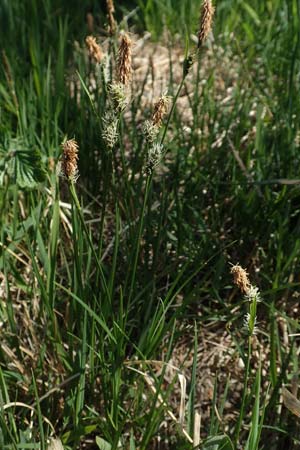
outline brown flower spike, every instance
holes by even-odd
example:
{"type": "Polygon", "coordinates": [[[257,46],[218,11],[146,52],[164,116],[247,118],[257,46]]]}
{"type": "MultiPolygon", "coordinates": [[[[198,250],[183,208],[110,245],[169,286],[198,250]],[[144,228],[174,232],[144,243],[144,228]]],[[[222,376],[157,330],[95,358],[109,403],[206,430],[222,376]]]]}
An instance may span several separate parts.
{"type": "Polygon", "coordinates": [[[200,48],[206,39],[210,31],[212,26],[212,22],[215,10],[212,4],[211,0],[203,0],[200,22],[200,28],[198,34],[198,48],[200,48]]]}
{"type": "Polygon", "coordinates": [[[78,178],[79,175],[78,170],[77,161],[78,163],[78,149],[79,147],[75,139],[71,139],[62,143],[63,153],[61,160],[61,171],[64,177],[71,181],[75,182],[78,178]]]}
{"type": "Polygon", "coordinates": [[[115,10],[113,0],[106,0],[107,10],[108,16],[109,32],[112,36],[113,35],[116,29],[116,24],[114,18],[114,14],[115,10]]]}
{"type": "Polygon", "coordinates": [[[159,98],[159,100],[155,103],[154,107],[154,111],[152,117],[152,124],[159,127],[161,126],[163,117],[165,116],[168,110],[170,99],[168,96],[164,95],[163,96],[159,98]]]}
{"type": "Polygon", "coordinates": [[[124,85],[128,85],[131,78],[132,66],[132,58],[131,54],[132,46],[132,42],[128,35],[125,32],[122,36],[118,52],[118,62],[117,69],[118,81],[124,85]]]}
{"type": "Polygon", "coordinates": [[[248,274],[245,269],[243,269],[239,264],[232,266],[231,270],[231,274],[233,275],[234,280],[234,284],[236,284],[243,293],[247,294],[251,286],[250,282],[248,278],[248,274]]]}
{"type": "Polygon", "coordinates": [[[90,57],[94,59],[95,61],[99,63],[103,58],[103,54],[100,46],[97,44],[96,39],[95,37],[91,36],[87,36],[85,40],[88,50],[90,57]]]}

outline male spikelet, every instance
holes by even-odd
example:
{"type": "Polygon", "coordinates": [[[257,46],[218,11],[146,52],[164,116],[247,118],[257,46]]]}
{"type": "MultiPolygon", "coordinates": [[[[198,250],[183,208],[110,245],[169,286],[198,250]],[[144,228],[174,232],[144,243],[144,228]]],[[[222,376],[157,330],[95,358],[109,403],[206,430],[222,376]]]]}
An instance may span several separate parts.
{"type": "Polygon", "coordinates": [[[257,305],[260,301],[260,294],[259,289],[251,284],[248,277],[248,273],[238,264],[231,267],[231,273],[233,274],[234,282],[240,289],[245,295],[245,299],[246,299],[249,305],[249,309],[244,318],[244,326],[247,331],[249,336],[252,336],[257,333],[257,319],[256,315],[257,309],[257,305]]]}
{"type": "Polygon", "coordinates": [[[108,16],[109,32],[112,36],[113,35],[116,29],[116,25],[114,17],[114,14],[115,10],[113,0],[106,0],[107,10],[108,16]]]}
{"type": "Polygon", "coordinates": [[[153,126],[157,126],[159,127],[161,126],[163,117],[165,116],[168,111],[170,101],[170,97],[163,95],[154,105],[154,109],[152,117],[152,122],[153,126]]]}
{"type": "Polygon", "coordinates": [[[128,85],[131,79],[132,67],[132,58],[131,54],[132,50],[132,41],[126,33],[123,33],[122,35],[118,53],[117,75],[118,81],[124,85],[128,85]]]}
{"type": "Polygon", "coordinates": [[[79,147],[75,139],[67,140],[60,145],[62,145],[63,153],[61,159],[61,174],[70,181],[76,182],[79,175],[77,161],[78,163],[78,149],[79,147]]]}
{"type": "Polygon", "coordinates": [[[231,273],[233,276],[234,280],[234,284],[236,284],[243,293],[247,294],[251,286],[248,276],[248,274],[245,269],[243,269],[240,265],[236,264],[238,265],[233,265],[231,269],[231,273]]]}
{"type": "Polygon", "coordinates": [[[201,13],[200,24],[200,28],[198,34],[198,48],[200,48],[207,38],[212,26],[212,22],[215,10],[212,4],[211,0],[203,0],[201,13]]]}
{"type": "Polygon", "coordinates": [[[151,120],[145,121],[143,128],[143,133],[147,142],[150,144],[153,144],[158,136],[159,130],[162,124],[162,121],[169,109],[170,97],[164,95],[158,99],[158,100],[154,105],[154,109],[151,120]]]}
{"type": "Polygon", "coordinates": [[[103,53],[99,44],[98,43],[97,45],[96,38],[92,36],[87,36],[85,40],[86,44],[90,57],[96,61],[98,63],[100,63],[103,58],[103,53]]]}

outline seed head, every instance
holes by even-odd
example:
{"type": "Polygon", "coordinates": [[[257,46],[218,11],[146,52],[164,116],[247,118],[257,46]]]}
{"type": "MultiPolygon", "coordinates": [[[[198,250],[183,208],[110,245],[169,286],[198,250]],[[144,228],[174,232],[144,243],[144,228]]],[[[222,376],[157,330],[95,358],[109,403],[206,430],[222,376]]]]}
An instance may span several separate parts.
{"type": "Polygon", "coordinates": [[[158,126],[153,124],[152,121],[148,120],[146,120],[143,126],[142,131],[148,144],[153,144],[155,141],[157,137],[159,132],[159,128],[158,126]]]}
{"type": "Polygon", "coordinates": [[[79,175],[77,163],[78,159],[78,149],[79,147],[75,139],[70,139],[62,143],[63,153],[61,159],[61,172],[64,177],[71,181],[76,182],[79,175]]]}
{"type": "Polygon", "coordinates": [[[147,174],[149,175],[153,172],[154,168],[158,165],[162,157],[163,150],[163,146],[159,143],[154,143],[149,149],[148,151],[146,167],[145,169],[147,174]]]}
{"type": "Polygon", "coordinates": [[[215,9],[214,8],[212,4],[211,0],[203,0],[201,13],[200,24],[200,28],[198,34],[198,48],[200,48],[207,38],[212,26],[212,22],[215,9]]]}
{"type": "Polygon", "coordinates": [[[257,302],[261,302],[260,294],[259,289],[259,288],[252,285],[250,285],[247,292],[245,296],[248,301],[251,302],[255,300],[257,302]]]}
{"type": "Polygon", "coordinates": [[[103,53],[98,43],[97,45],[96,38],[92,36],[87,36],[85,41],[87,46],[90,57],[94,59],[97,63],[100,63],[103,58],[103,53]]]}
{"type": "Polygon", "coordinates": [[[243,269],[240,265],[236,264],[238,265],[233,265],[231,269],[231,273],[233,276],[234,282],[240,289],[243,293],[247,294],[249,290],[251,285],[249,280],[248,278],[248,274],[245,269],[243,269]]]}
{"type": "Polygon", "coordinates": [[[154,107],[154,111],[152,117],[152,122],[154,126],[158,126],[159,127],[161,126],[163,117],[165,116],[168,111],[168,109],[170,101],[170,97],[164,95],[155,103],[154,107]]]}
{"type": "Polygon", "coordinates": [[[112,36],[113,35],[116,29],[116,24],[114,18],[114,14],[115,10],[113,0],[106,0],[107,10],[108,16],[109,32],[112,36]]]}
{"type": "Polygon", "coordinates": [[[118,81],[127,86],[131,78],[132,66],[132,58],[131,54],[132,46],[132,42],[128,35],[125,32],[122,36],[118,52],[118,62],[117,69],[118,81]]]}
{"type": "Polygon", "coordinates": [[[112,107],[114,111],[120,114],[126,107],[128,103],[126,94],[125,87],[122,83],[111,83],[108,88],[109,97],[111,101],[112,107]]]}
{"type": "Polygon", "coordinates": [[[107,146],[108,150],[112,150],[116,144],[118,139],[118,118],[112,113],[114,112],[109,112],[105,114],[106,115],[102,118],[103,124],[102,137],[107,146]]]}
{"type": "Polygon", "coordinates": [[[256,315],[252,316],[250,313],[246,313],[246,314],[244,317],[244,319],[243,324],[249,335],[252,336],[256,334],[257,334],[258,330],[257,323],[257,319],[256,315]]]}

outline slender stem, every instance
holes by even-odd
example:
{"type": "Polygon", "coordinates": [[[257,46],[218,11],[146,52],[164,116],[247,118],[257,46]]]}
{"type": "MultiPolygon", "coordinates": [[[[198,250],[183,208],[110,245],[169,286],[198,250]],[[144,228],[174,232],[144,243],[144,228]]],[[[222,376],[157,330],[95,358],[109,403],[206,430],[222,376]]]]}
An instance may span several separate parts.
{"type": "Polygon", "coordinates": [[[145,211],[151,183],[152,179],[152,173],[151,175],[147,177],[146,186],[142,209],[139,223],[138,236],[137,234],[136,246],[133,264],[133,270],[131,280],[130,290],[129,293],[128,304],[130,304],[131,298],[132,296],[135,279],[136,272],[139,253],[140,246],[140,242],[143,228],[145,211]]]}
{"type": "Polygon", "coordinates": [[[76,192],[74,185],[75,184],[71,181],[69,182],[70,192],[73,200],[79,215],[80,220],[87,238],[94,257],[101,277],[105,292],[109,301],[110,302],[111,302],[111,298],[110,294],[105,278],[102,267],[92,241],[89,231],[85,222],[79,201],[76,192]]]}
{"type": "Polygon", "coordinates": [[[14,239],[17,230],[18,216],[18,186],[16,180],[16,176],[15,179],[15,184],[13,188],[13,228],[12,239],[14,239]]]}
{"type": "Polygon", "coordinates": [[[177,101],[185,81],[185,76],[183,76],[183,77],[176,93],[173,101],[171,109],[168,116],[166,124],[161,140],[161,145],[162,145],[165,139],[166,135],[170,122],[171,118],[175,108],[176,104],[177,101]]]}
{"type": "Polygon", "coordinates": [[[3,223],[2,218],[5,208],[6,204],[7,204],[6,200],[9,187],[9,180],[6,181],[3,194],[1,197],[0,215],[0,223],[3,223]]]}
{"type": "Polygon", "coordinates": [[[104,222],[107,204],[107,199],[109,191],[110,183],[111,178],[113,173],[112,168],[112,158],[110,153],[109,153],[106,160],[107,166],[106,166],[104,182],[103,193],[102,198],[103,196],[102,205],[101,216],[99,240],[98,249],[99,260],[101,260],[102,252],[102,247],[104,228],[104,222]]]}
{"type": "Polygon", "coordinates": [[[236,427],[235,432],[235,448],[237,448],[237,446],[239,439],[240,432],[244,415],[245,409],[245,404],[247,395],[248,385],[248,381],[250,369],[251,351],[251,342],[252,336],[248,336],[248,350],[246,366],[244,378],[244,385],[243,389],[242,400],[239,417],[236,427]]]}

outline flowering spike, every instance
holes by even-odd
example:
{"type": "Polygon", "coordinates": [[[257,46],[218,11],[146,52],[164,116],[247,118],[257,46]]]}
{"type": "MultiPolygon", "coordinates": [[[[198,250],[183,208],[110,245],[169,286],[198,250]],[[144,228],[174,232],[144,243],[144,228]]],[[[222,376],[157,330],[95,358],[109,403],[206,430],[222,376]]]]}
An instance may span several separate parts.
{"type": "Polygon", "coordinates": [[[117,113],[119,113],[123,112],[126,107],[128,103],[126,92],[124,85],[121,83],[111,83],[108,87],[109,98],[110,98],[112,105],[111,105],[113,110],[117,113]]]}
{"type": "Polygon", "coordinates": [[[103,122],[103,126],[102,137],[107,146],[109,150],[112,150],[116,144],[118,139],[118,120],[116,116],[111,112],[109,112],[102,118],[103,122]]]}
{"type": "Polygon", "coordinates": [[[61,160],[61,171],[62,175],[70,181],[76,182],[79,176],[77,161],[78,163],[78,149],[79,147],[75,139],[70,139],[62,143],[63,153],[61,160]]]}
{"type": "Polygon", "coordinates": [[[155,126],[152,121],[146,120],[143,126],[142,131],[144,135],[147,142],[147,143],[152,144],[154,143],[157,138],[159,132],[159,128],[156,124],[155,126]]]}
{"type": "Polygon", "coordinates": [[[108,16],[109,32],[112,36],[113,35],[116,29],[116,25],[114,17],[114,14],[115,10],[113,0],[106,0],[107,10],[108,16]]]}
{"type": "Polygon", "coordinates": [[[103,58],[103,53],[98,43],[97,45],[96,38],[92,36],[87,36],[85,40],[88,51],[91,58],[93,58],[98,64],[103,58]]]}
{"type": "Polygon", "coordinates": [[[146,171],[147,175],[151,175],[154,169],[159,163],[162,157],[163,150],[163,146],[159,143],[155,143],[149,148],[148,152],[147,157],[146,171]]]}
{"type": "Polygon", "coordinates": [[[238,265],[233,265],[231,269],[231,273],[233,276],[234,280],[234,284],[236,284],[240,289],[243,293],[247,294],[251,285],[248,276],[248,274],[245,269],[243,269],[240,265],[236,264],[238,265]]]}
{"type": "Polygon", "coordinates": [[[158,126],[159,127],[161,126],[163,117],[165,116],[168,110],[170,99],[171,98],[166,95],[161,96],[159,99],[155,104],[154,107],[154,111],[152,117],[152,122],[154,126],[158,126]]]}
{"type": "Polygon", "coordinates": [[[127,86],[131,78],[132,67],[131,63],[132,63],[131,51],[132,47],[132,41],[126,33],[123,33],[122,36],[121,41],[118,52],[118,64],[117,68],[118,76],[118,81],[127,86]]]}
{"type": "Polygon", "coordinates": [[[215,10],[212,4],[211,0],[203,0],[200,22],[200,28],[198,34],[198,48],[200,48],[207,38],[212,26],[212,22],[215,10]]]}

